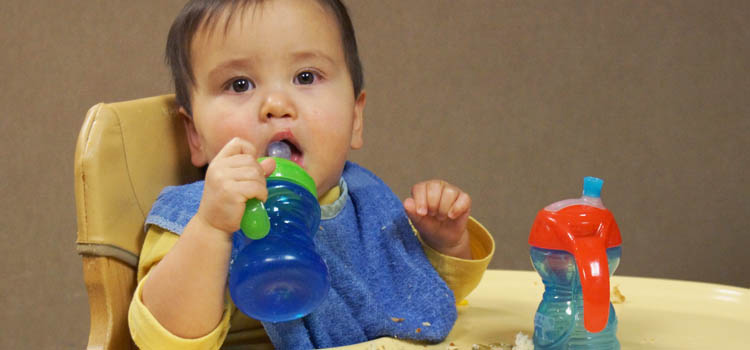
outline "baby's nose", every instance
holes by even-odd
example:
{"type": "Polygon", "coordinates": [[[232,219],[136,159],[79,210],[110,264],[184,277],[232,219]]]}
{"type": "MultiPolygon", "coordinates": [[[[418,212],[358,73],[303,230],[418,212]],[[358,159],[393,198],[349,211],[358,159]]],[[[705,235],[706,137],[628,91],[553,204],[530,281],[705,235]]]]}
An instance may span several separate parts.
{"type": "Polygon", "coordinates": [[[293,102],[288,95],[282,92],[272,92],[267,95],[263,104],[260,115],[265,118],[292,118],[296,117],[296,113],[293,102]]]}

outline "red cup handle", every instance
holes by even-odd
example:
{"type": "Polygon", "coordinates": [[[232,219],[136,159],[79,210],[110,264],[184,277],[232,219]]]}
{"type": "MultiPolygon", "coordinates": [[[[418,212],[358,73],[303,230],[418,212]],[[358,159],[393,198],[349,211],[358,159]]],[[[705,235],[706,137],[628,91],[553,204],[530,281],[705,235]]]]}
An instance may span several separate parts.
{"type": "Polygon", "coordinates": [[[606,327],[609,315],[609,294],[610,289],[609,280],[609,271],[606,250],[603,240],[595,236],[593,237],[580,237],[575,241],[574,248],[574,254],[579,273],[582,288],[584,308],[584,326],[588,331],[593,333],[602,331],[606,327]]]}
{"type": "Polygon", "coordinates": [[[584,309],[584,326],[586,330],[593,333],[602,331],[606,327],[609,316],[609,296],[610,292],[608,260],[606,251],[607,247],[607,233],[610,228],[611,220],[603,220],[593,227],[592,231],[580,230],[580,227],[576,228],[569,222],[552,219],[550,223],[557,227],[554,231],[560,240],[566,246],[566,250],[574,255],[578,270],[582,288],[584,309]]]}

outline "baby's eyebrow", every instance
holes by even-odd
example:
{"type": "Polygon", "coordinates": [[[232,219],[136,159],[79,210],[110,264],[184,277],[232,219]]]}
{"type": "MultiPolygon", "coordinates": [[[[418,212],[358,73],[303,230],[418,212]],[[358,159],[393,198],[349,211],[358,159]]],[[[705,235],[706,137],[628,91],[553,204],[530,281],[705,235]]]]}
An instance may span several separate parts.
{"type": "Polygon", "coordinates": [[[320,59],[327,61],[327,63],[334,65],[335,61],[331,57],[320,51],[316,50],[311,50],[309,51],[302,51],[294,52],[290,53],[291,60],[296,62],[300,61],[320,59]]]}
{"type": "Polygon", "coordinates": [[[253,64],[246,59],[232,59],[221,63],[209,71],[209,80],[213,80],[222,76],[227,71],[242,69],[247,69],[253,64]]]}

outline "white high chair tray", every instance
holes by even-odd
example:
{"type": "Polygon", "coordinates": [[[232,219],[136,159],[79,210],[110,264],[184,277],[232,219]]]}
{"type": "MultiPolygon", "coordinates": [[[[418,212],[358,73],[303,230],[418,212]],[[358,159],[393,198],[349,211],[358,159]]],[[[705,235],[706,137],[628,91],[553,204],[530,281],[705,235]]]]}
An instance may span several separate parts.
{"type": "MultiPolygon", "coordinates": [[[[750,289],[716,284],[636,277],[615,276],[610,280],[612,289],[617,288],[625,298],[624,302],[614,304],[619,324],[617,333],[622,349],[652,349],[657,350],[676,349],[750,349],[750,289]]],[[[538,275],[532,271],[488,270],[477,288],[467,298],[468,304],[458,306],[458,319],[453,329],[444,342],[433,345],[418,344],[390,338],[382,338],[337,349],[389,350],[412,349],[471,350],[474,344],[513,344],[517,333],[522,332],[531,338],[533,333],[533,318],[543,292],[543,285],[538,275]]]]}

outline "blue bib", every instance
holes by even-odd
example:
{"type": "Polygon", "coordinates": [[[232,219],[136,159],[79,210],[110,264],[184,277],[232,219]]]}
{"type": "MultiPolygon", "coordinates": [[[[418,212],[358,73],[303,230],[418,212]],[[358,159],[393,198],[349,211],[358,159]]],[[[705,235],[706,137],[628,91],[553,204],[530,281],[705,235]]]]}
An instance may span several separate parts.
{"type": "MultiPolygon", "coordinates": [[[[347,162],[343,175],[345,185],[339,202],[344,201],[341,211],[331,218],[324,218],[314,240],[318,252],[327,263],[331,279],[331,289],[322,305],[304,318],[287,322],[275,323],[263,322],[264,327],[275,347],[281,349],[305,349],[344,346],[385,336],[431,342],[440,342],[449,334],[457,316],[453,294],[428,261],[404,211],[402,203],[389,187],[372,173],[356,164],[347,162]]],[[[153,206],[146,222],[180,234],[187,223],[197,212],[203,188],[203,180],[192,184],[165,188],[153,206]]]]}

